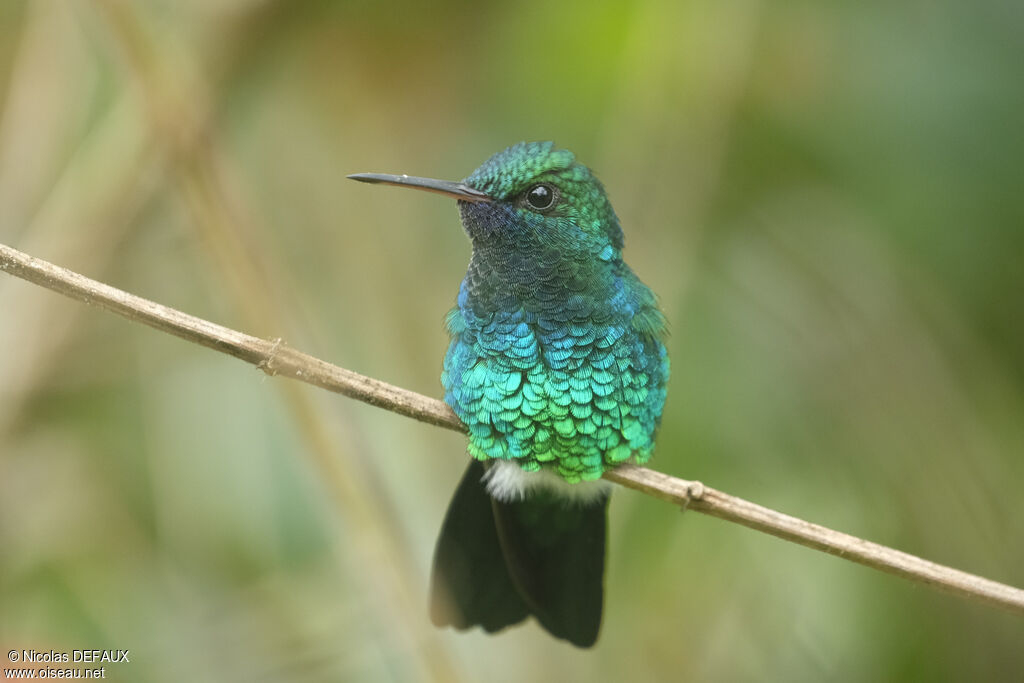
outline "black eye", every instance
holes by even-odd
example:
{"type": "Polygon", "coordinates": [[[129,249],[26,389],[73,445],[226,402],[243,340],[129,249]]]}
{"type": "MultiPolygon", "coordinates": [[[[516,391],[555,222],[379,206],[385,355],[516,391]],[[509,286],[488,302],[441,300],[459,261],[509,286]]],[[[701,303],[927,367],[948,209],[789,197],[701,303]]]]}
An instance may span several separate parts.
{"type": "Polygon", "coordinates": [[[525,195],[527,204],[533,209],[540,211],[548,210],[554,205],[556,197],[556,189],[550,185],[544,183],[535,185],[528,189],[525,195]]]}

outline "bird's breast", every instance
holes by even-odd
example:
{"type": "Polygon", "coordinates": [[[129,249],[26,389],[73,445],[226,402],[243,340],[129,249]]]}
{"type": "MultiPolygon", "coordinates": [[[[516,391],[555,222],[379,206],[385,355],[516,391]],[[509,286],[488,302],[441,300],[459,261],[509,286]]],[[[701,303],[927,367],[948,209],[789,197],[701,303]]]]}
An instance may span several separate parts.
{"type": "Polygon", "coordinates": [[[577,295],[561,302],[550,311],[521,309],[478,315],[473,308],[460,309],[463,326],[454,330],[442,377],[448,402],[470,429],[470,453],[480,459],[515,460],[526,472],[548,467],[570,482],[598,479],[606,468],[633,458],[643,461],[649,456],[662,404],[667,365],[662,363],[664,349],[659,342],[638,337],[624,315],[593,316],[585,298],[577,295]]]}

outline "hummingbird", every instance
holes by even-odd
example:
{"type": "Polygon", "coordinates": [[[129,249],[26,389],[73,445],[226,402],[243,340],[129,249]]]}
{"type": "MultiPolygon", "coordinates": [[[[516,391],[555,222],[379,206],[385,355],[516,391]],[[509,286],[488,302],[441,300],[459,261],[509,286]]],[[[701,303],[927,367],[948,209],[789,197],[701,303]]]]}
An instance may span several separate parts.
{"type": "Polygon", "coordinates": [[[665,346],[666,321],[652,292],[623,261],[623,230],[599,179],[570,152],[549,142],[518,143],[494,155],[460,183],[405,175],[367,173],[347,176],[355,180],[430,191],[456,199],[462,224],[472,243],[472,257],[446,324],[451,339],[443,364],[444,398],[468,429],[470,462],[449,505],[435,549],[431,582],[430,616],[434,624],[464,630],[478,625],[491,634],[533,616],[548,633],[584,649],[596,643],[602,619],[609,485],[602,473],[628,462],[643,464],[650,459],[665,400],[670,365],[665,346]]]}

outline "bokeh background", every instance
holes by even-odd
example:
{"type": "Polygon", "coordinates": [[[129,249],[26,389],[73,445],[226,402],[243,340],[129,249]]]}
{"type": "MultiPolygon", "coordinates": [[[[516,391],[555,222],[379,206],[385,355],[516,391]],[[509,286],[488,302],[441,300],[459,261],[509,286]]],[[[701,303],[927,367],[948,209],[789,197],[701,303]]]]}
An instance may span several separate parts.
{"type": "MultiPolygon", "coordinates": [[[[4,0],[0,5],[0,241],[167,305],[294,346],[363,373],[436,397],[446,338],[441,326],[470,254],[453,203],[435,196],[359,185],[343,177],[362,170],[463,178],[491,153],[519,140],[552,139],[571,149],[603,178],[626,230],[628,262],[659,295],[672,327],[673,378],[654,467],[876,541],[1018,586],[1024,585],[1024,5],[1001,0],[874,3],[760,2],[754,0],[516,3],[225,0],[99,1],[4,0]]],[[[466,458],[463,437],[285,380],[6,276],[0,278],[0,646],[37,649],[130,648],[133,662],[108,669],[114,681],[526,680],[1024,680],[1024,620],[623,490],[612,504],[605,621],[599,646],[586,653],[552,640],[532,623],[496,637],[432,629],[425,608],[432,543],[466,458]]]]}

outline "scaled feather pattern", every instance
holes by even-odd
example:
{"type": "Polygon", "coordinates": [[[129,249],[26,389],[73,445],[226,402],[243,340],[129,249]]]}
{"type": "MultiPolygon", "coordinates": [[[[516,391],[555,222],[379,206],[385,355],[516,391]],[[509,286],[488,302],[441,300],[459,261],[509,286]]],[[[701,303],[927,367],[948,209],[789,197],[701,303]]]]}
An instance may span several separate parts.
{"type": "Polygon", "coordinates": [[[463,223],[473,242],[473,255],[455,307],[445,321],[452,338],[443,366],[444,398],[470,430],[469,453],[479,460],[511,460],[528,472],[548,467],[570,483],[599,479],[606,470],[628,461],[643,463],[650,458],[665,399],[670,364],[663,341],[667,327],[653,294],[622,260],[623,232],[600,183],[569,151],[556,149],[551,143],[519,144],[495,155],[463,182],[490,195],[497,201],[480,203],[459,202],[463,223]],[[540,183],[551,189],[557,198],[549,210],[537,211],[525,195],[540,183]]]}

